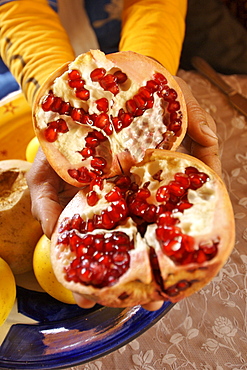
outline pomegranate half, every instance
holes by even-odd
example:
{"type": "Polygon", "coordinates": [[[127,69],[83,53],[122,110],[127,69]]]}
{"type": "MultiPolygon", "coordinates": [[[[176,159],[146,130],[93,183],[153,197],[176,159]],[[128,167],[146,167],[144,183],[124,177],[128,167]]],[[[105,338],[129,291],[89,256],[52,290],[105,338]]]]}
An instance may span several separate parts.
{"type": "Polygon", "coordinates": [[[106,55],[98,50],[93,50],[77,57],[75,61],[64,65],[52,74],[40,90],[33,111],[35,131],[45,154],[52,166],[66,182],[79,187],[90,183],[96,176],[107,177],[118,175],[121,171],[128,172],[129,168],[142,160],[147,149],[161,148],[175,150],[180,144],[185,134],[187,127],[187,118],[186,107],[183,95],[176,81],[165,68],[152,59],[133,52],[122,52],[106,55]]]}
{"type": "Polygon", "coordinates": [[[200,289],[216,275],[230,254],[234,244],[234,221],[232,207],[224,183],[210,168],[196,158],[177,152],[156,149],[147,151],[142,162],[132,167],[129,175],[120,175],[107,179],[98,177],[76,195],[61,214],[51,241],[51,259],[56,277],[66,288],[83,295],[102,305],[117,307],[124,307],[147,303],[158,300],[166,300],[176,302],[200,289]]]}

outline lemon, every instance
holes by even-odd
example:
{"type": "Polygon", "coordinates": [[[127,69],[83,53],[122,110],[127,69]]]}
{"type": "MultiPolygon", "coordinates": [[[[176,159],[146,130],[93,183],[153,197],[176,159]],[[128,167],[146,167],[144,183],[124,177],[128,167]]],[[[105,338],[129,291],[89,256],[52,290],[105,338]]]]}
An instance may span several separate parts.
{"type": "Polygon", "coordinates": [[[0,313],[0,326],[4,323],[8,316],[14,304],[16,296],[16,284],[14,276],[8,264],[1,257],[0,260],[0,313]]]}
{"type": "Polygon", "coordinates": [[[64,303],[72,304],[76,304],[72,292],[64,287],[57,279],[53,271],[50,259],[50,240],[44,234],[39,240],[35,248],[33,258],[33,267],[35,276],[38,282],[45,292],[54,298],[64,303]]]}
{"type": "Polygon", "coordinates": [[[28,144],[26,148],[26,160],[29,162],[33,163],[34,159],[36,155],[40,145],[39,146],[39,142],[37,138],[38,137],[34,137],[28,144]]]}

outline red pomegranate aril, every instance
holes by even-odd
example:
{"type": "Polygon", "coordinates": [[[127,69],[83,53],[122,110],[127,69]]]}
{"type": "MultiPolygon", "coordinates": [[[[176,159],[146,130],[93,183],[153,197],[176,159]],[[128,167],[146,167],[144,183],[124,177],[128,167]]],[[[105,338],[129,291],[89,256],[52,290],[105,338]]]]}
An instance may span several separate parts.
{"type": "Polygon", "coordinates": [[[117,265],[122,265],[129,264],[130,258],[129,254],[126,252],[117,252],[119,251],[115,252],[112,256],[112,260],[114,264],[115,263],[117,265]]]}
{"type": "Polygon", "coordinates": [[[54,96],[53,94],[49,94],[46,96],[45,97],[41,105],[41,106],[44,111],[48,111],[51,110],[51,107],[54,101],[54,96]]]}
{"type": "Polygon", "coordinates": [[[96,118],[94,122],[94,125],[99,128],[104,129],[105,126],[110,123],[109,118],[109,116],[105,113],[100,113],[96,118]]]}
{"type": "Polygon", "coordinates": [[[153,77],[154,79],[157,83],[165,85],[168,82],[165,76],[158,72],[157,72],[155,73],[154,73],[153,77]]]}
{"type": "Polygon", "coordinates": [[[119,92],[119,89],[117,85],[117,80],[115,76],[111,74],[108,74],[103,77],[99,81],[100,86],[106,91],[110,91],[111,92],[115,95],[119,92]]]}
{"type": "Polygon", "coordinates": [[[70,103],[66,102],[62,102],[62,103],[59,110],[59,114],[64,115],[62,114],[66,115],[69,115],[70,113],[71,108],[70,103]]]}
{"type": "Polygon", "coordinates": [[[181,133],[180,132],[182,127],[182,121],[180,119],[176,119],[178,120],[175,120],[171,122],[170,123],[167,127],[168,130],[173,132],[177,135],[181,133]]]}
{"type": "Polygon", "coordinates": [[[170,181],[168,185],[168,189],[170,193],[170,194],[174,195],[178,197],[182,197],[185,193],[185,189],[182,187],[181,183],[180,183],[176,181],[170,181]]]}
{"type": "Polygon", "coordinates": [[[77,170],[78,172],[78,177],[76,178],[78,182],[84,183],[88,183],[90,182],[92,178],[90,173],[88,169],[86,167],[82,167],[77,170]]]}
{"type": "Polygon", "coordinates": [[[93,134],[89,133],[85,139],[86,143],[86,147],[91,148],[95,148],[99,145],[99,141],[96,136],[95,138],[94,132],[93,134]]]}
{"type": "Polygon", "coordinates": [[[183,234],[182,237],[182,242],[185,250],[190,253],[190,252],[194,252],[195,248],[195,241],[193,237],[189,235],[183,234]]]}
{"type": "Polygon", "coordinates": [[[87,195],[87,202],[89,206],[93,206],[96,205],[99,199],[99,195],[95,192],[97,191],[92,190],[94,191],[90,191],[87,195]]]}
{"type": "Polygon", "coordinates": [[[122,200],[113,201],[111,204],[110,209],[108,206],[108,212],[113,219],[117,222],[126,218],[128,213],[128,210],[126,202],[123,198],[122,200]]]}
{"type": "Polygon", "coordinates": [[[207,261],[207,258],[205,254],[202,250],[198,249],[200,250],[194,252],[193,257],[194,261],[195,261],[200,264],[201,264],[206,261],[207,261]]]}
{"type": "Polygon", "coordinates": [[[165,213],[161,213],[158,218],[157,223],[158,226],[169,226],[177,224],[179,222],[178,218],[174,217],[173,216],[171,212],[163,212],[165,213]]]}
{"type": "Polygon", "coordinates": [[[46,141],[51,142],[52,142],[56,141],[58,137],[58,133],[57,129],[51,126],[49,126],[44,130],[44,134],[46,141]]]}
{"type": "Polygon", "coordinates": [[[94,214],[93,217],[93,224],[96,229],[98,228],[99,229],[103,228],[102,221],[102,215],[100,215],[94,214]]]}
{"type": "Polygon", "coordinates": [[[100,176],[96,176],[95,179],[94,177],[90,183],[90,190],[92,190],[94,186],[98,186],[100,190],[103,190],[103,180],[100,176]]]}
{"type": "Polygon", "coordinates": [[[180,183],[181,185],[184,189],[188,189],[190,185],[190,180],[188,175],[184,173],[180,172],[178,173],[176,173],[174,177],[175,181],[180,183]]]}
{"type": "Polygon", "coordinates": [[[103,129],[104,133],[108,136],[112,135],[113,131],[113,126],[109,121],[104,127],[103,129]]]}
{"type": "Polygon", "coordinates": [[[149,190],[145,188],[142,188],[138,190],[136,194],[136,199],[139,199],[137,200],[141,199],[145,200],[146,199],[149,197],[150,197],[151,194],[149,190]]]}
{"type": "Polygon", "coordinates": [[[170,101],[167,108],[168,112],[170,113],[178,111],[180,108],[180,103],[178,101],[174,100],[175,101],[170,101]]]}
{"type": "Polygon", "coordinates": [[[117,117],[112,117],[111,119],[115,130],[117,133],[120,132],[123,127],[123,124],[121,119],[117,117]]]}
{"type": "Polygon", "coordinates": [[[165,202],[169,200],[170,196],[170,194],[167,186],[162,186],[158,188],[156,195],[156,200],[159,202],[165,202]]]}
{"type": "Polygon", "coordinates": [[[145,211],[143,217],[144,220],[150,223],[156,222],[157,218],[157,206],[152,204],[150,204],[145,211]]]}
{"type": "Polygon", "coordinates": [[[177,236],[181,234],[181,232],[180,228],[177,227],[172,225],[167,225],[163,226],[157,227],[156,232],[157,239],[163,242],[165,242],[169,241],[173,239],[177,236]]]}
{"type": "Polygon", "coordinates": [[[56,121],[58,128],[58,132],[63,133],[65,133],[69,131],[66,121],[63,119],[59,119],[56,121]]]}
{"type": "Polygon", "coordinates": [[[170,90],[170,88],[162,94],[164,100],[169,102],[172,101],[176,100],[177,96],[177,92],[173,89],[171,88],[170,90]]]}
{"type": "Polygon", "coordinates": [[[96,169],[103,169],[105,168],[107,164],[106,160],[102,157],[94,157],[91,161],[91,166],[95,168],[96,169]]]}
{"type": "Polygon", "coordinates": [[[141,109],[145,109],[147,105],[147,101],[142,98],[139,94],[138,94],[134,96],[133,99],[137,107],[137,108],[141,109]]]}
{"type": "Polygon", "coordinates": [[[123,191],[127,191],[129,188],[131,184],[131,180],[129,176],[120,176],[116,178],[114,182],[116,186],[117,186],[123,191]]]}
{"type": "Polygon", "coordinates": [[[81,79],[76,79],[78,80],[69,80],[68,83],[71,88],[74,88],[79,90],[83,89],[84,85],[85,85],[85,81],[81,79]]]}
{"type": "Polygon", "coordinates": [[[134,116],[135,116],[136,113],[138,109],[136,104],[134,100],[135,99],[129,99],[126,103],[126,108],[129,113],[134,116]]]}
{"type": "Polygon", "coordinates": [[[182,212],[186,209],[188,209],[192,207],[194,205],[192,204],[187,201],[181,201],[181,202],[177,204],[178,211],[182,212]]]}
{"type": "Polygon", "coordinates": [[[149,109],[153,108],[154,103],[154,99],[150,99],[149,101],[148,99],[145,109],[149,109]]]}
{"type": "Polygon", "coordinates": [[[93,82],[97,82],[102,79],[105,75],[106,74],[106,70],[103,68],[98,68],[94,69],[90,74],[90,77],[93,82]]]}
{"type": "Polygon", "coordinates": [[[83,113],[80,108],[72,108],[71,111],[71,117],[74,121],[78,121],[79,123],[81,120],[81,116],[82,118],[83,113]]]}
{"type": "Polygon", "coordinates": [[[179,238],[175,238],[162,245],[162,250],[166,255],[171,257],[172,259],[179,260],[183,257],[184,250],[181,243],[181,237],[177,237],[179,238]]]}
{"type": "Polygon", "coordinates": [[[79,90],[76,90],[75,94],[77,98],[82,99],[80,100],[86,101],[90,98],[90,94],[89,90],[88,90],[84,88],[83,88],[79,90]]]}
{"type": "Polygon", "coordinates": [[[110,192],[105,195],[105,199],[109,202],[117,201],[118,200],[122,199],[122,194],[119,188],[118,187],[114,187],[110,192]]]}
{"type": "Polygon", "coordinates": [[[118,84],[124,84],[122,83],[126,82],[127,78],[127,75],[123,72],[120,70],[119,70],[115,72],[114,75],[116,78],[118,84]]]}
{"type": "Polygon", "coordinates": [[[103,133],[96,130],[93,131],[93,135],[98,141],[102,142],[106,140],[107,140],[107,138],[103,133]]]}
{"type": "Polygon", "coordinates": [[[102,217],[102,222],[103,228],[110,229],[114,227],[115,226],[115,222],[109,215],[108,211],[102,211],[101,215],[102,217]]]}
{"type": "Polygon", "coordinates": [[[152,80],[148,80],[150,81],[147,81],[146,85],[147,89],[151,91],[152,92],[156,92],[158,90],[159,86],[159,85],[156,81],[152,80]]]}
{"type": "Polygon", "coordinates": [[[198,169],[192,166],[188,166],[187,168],[186,166],[185,173],[185,174],[190,175],[188,174],[194,173],[198,173],[199,172],[198,169]]]}
{"type": "Polygon", "coordinates": [[[81,78],[81,75],[79,71],[77,70],[71,70],[68,72],[68,76],[69,80],[77,80],[81,78]]]}
{"type": "Polygon", "coordinates": [[[210,242],[206,243],[201,243],[199,244],[199,248],[202,249],[205,254],[208,255],[216,254],[217,252],[217,247],[214,243],[210,242]]]}
{"type": "Polygon", "coordinates": [[[79,232],[81,228],[81,225],[83,221],[80,215],[79,214],[75,214],[71,219],[70,226],[71,230],[74,229],[78,230],[79,232]]]}
{"type": "Polygon", "coordinates": [[[80,151],[79,152],[82,156],[84,159],[94,155],[95,154],[95,150],[94,148],[90,148],[86,147],[84,148],[80,151]]]}
{"type": "Polygon", "coordinates": [[[199,173],[192,173],[189,175],[190,181],[190,188],[193,189],[197,189],[201,187],[207,180],[203,174],[199,173]]]}
{"type": "Polygon", "coordinates": [[[148,101],[153,99],[153,93],[146,87],[143,87],[139,88],[138,94],[143,98],[143,99],[148,101]]]}
{"type": "Polygon", "coordinates": [[[51,110],[54,112],[59,112],[62,102],[62,99],[59,97],[54,97],[54,98],[53,102],[51,106],[51,110]]]}
{"type": "Polygon", "coordinates": [[[105,113],[107,112],[109,107],[109,103],[107,99],[106,98],[102,98],[95,101],[95,102],[98,110],[102,112],[106,112],[105,113]]]}

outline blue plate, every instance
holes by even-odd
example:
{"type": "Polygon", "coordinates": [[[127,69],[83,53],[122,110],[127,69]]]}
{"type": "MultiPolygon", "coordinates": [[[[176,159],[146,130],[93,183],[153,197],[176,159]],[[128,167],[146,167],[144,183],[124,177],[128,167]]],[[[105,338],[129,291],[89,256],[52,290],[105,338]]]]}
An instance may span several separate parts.
{"type": "Polygon", "coordinates": [[[165,302],[159,310],[152,312],[147,311],[139,306],[121,309],[96,306],[92,309],[82,309],[75,305],[62,304],[45,293],[17,287],[17,303],[5,324],[0,329],[0,369],[54,369],[74,366],[94,360],[111,352],[128,343],[154,325],[173,305],[169,302],[165,302]]]}

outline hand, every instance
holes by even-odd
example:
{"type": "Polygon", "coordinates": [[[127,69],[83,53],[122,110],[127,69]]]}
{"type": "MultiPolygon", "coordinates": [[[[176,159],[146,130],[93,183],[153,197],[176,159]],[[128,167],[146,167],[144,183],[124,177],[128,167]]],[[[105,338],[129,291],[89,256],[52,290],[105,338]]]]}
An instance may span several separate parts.
{"type": "Polygon", "coordinates": [[[39,149],[33,164],[30,170],[27,174],[27,182],[29,187],[32,204],[32,214],[41,224],[43,231],[50,239],[54,229],[58,218],[63,209],[73,197],[78,192],[79,188],[71,186],[62,180],[53,169],[48,162],[42,150],[39,149]]]}
{"type": "MultiPolygon", "coordinates": [[[[32,210],[33,214],[41,223],[44,233],[50,238],[58,218],[63,208],[76,193],[79,189],[65,183],[50,166],[43,152],[39,150],[33,165],[27,176],[27,181],[29,186],[32,202],[32,210]]],[[[184,141],[181,151],[185,151],[201,160],[221,176],[221,166],[218,151],[218,140],[216,134],[216,126],[212,117],[205,111],[201,108],[196,100],[193,96],[189,87],[181,78],[175,77],[184,94],[188,112],[188,132],[184,141]]],[[[78,294],[74,294],[75,300],[80,307],[89,308],[94,306],[95,302],[89,300],[78,294]]],[[[142,306],[146,309],[151,311],[159,309],[163,305],[163,301],[148,304],[142,306]]]]}
{"type": "Polygon", "coordinates": [[[219,156],[218,139],[216,133],[216,125],[212,117],[205,110],[201,108],[197,101],[192,94],[191,90],[184,80],[178,77],[175,77],[184,95],[187,107],[188,117],[188,129],[187,134],[183,142],[183,147],[178,150],[184,152],[184,151],[193,156],[198,158],[210,167],[221,177],[221,162],[219,156]]]}

